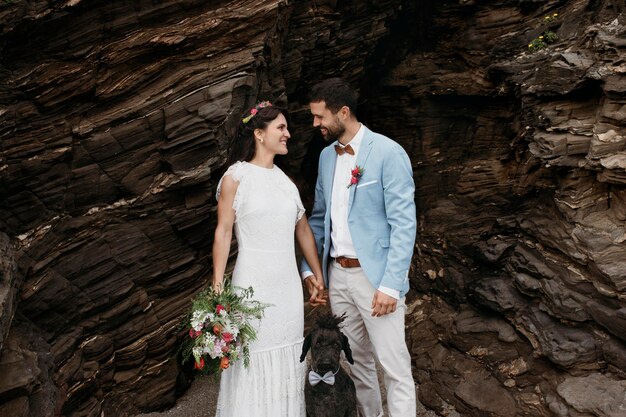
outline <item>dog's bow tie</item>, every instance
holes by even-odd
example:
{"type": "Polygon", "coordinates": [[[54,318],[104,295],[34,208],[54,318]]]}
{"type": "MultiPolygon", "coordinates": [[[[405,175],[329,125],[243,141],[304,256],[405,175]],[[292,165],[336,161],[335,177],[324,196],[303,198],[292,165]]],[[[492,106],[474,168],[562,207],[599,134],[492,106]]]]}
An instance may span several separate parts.
{"type": "Polygon", "coordinates": [[[317,373],[316,372],[311,370],[308,375],[308,379],[311,386],[315,386],[320,383],[318,382],[323,382],[329,385],[334,385],[335,381],[335,375],[333,372],[329,371],[322,376],[317,373]]]}

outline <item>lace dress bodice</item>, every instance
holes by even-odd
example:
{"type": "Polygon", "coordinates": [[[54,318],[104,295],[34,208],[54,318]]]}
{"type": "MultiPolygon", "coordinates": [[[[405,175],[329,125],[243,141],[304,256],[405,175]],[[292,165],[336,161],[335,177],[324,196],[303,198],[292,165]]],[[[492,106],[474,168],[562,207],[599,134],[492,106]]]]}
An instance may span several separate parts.
{"type": "MultiPolygon", "coordinates": [[[[235,181],[239,183],[233,204],[235,212],[235,231],[239,250],[285,251],[294,252],[294,231],[295,225],[305,212],[296,187],[277,165],[272,168],[264,168],[245,162],[237,162],[228,169],[224,176],[230,175],[235,181]]],[[[218,199],[221,188],[221,181],[218,187],[218,199]]]]}

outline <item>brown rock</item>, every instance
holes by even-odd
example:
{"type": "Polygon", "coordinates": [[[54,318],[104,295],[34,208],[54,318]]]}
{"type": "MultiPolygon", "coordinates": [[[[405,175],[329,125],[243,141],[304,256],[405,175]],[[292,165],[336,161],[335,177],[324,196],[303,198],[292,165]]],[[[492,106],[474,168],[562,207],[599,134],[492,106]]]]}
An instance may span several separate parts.
{"type": "Polygon", "coordinates": [[[394,0],[375,2],[285,2],[276,0],[219,2],[186,0],[152,3],[0,2],[0,358],[16,358],[6,376],[29,362],[31,371],[10,380],[0,375],[0,413],[79,416],[108,414],[119,416],[165,407],[175,401],[182,371],[173,357],[182,334],[178,327],[193,296],[211,276],[211,238],[215,223],[214,189],[224,167],[227,144],[242,111],[261,98],[290,108],[292,139],[286,165],[305,190],[303,198],[310,207],[317,158],[325,143],[310,129],[306,93],[313,82],[341,74],[360,89],[359,117],[371,128],[392,137],[406,149],[413,163],[420,225],[410,280],[414,291],[406,329],[422,401],[442,414],[491,415],[568,415],[611,412],[611,408],[585,396],[584,404],[559,395],[573,374],[584,381],[616,381],[622,378],[624,345],[626,178],[624,167],[624,19],[620,2],[449,2],[394,0]],[[536,53],[526,46],[549,29],[559,40],[536,53]],[[497,399],[478,392],[485,384],[497,399]]]}
{"type": "Polygon", "coordinates": [[[591,374],[584,377],[574,377],[568,378],[562,383],[557,388],[559,395],[571,406],[581,413],[590,413],[596,416],[607,417],[617,417],[621,416],[626,408],[626,398],[623,396],[626,391],[626,380],[614,380],[601,374],[591,374]]]}
{"type": "Polygon", "coordinates": [[[485,374],[477,373],[472,373],[465,376],[464,381],[457,386],[455,393],[462,401],[488,415],[494,416],[513,417],[517,414],[516,405],[513,399],[505,389],[494,379],[485,374]]]}

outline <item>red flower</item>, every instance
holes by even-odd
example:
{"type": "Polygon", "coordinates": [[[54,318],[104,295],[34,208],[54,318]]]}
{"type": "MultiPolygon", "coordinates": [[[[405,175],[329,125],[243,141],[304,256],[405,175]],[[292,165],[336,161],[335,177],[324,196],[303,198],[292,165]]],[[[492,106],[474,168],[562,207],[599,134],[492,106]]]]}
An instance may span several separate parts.
{"type": "Polygon", "coordinates": [[[357,184],[360,178],[363,174],[364,169],[360,167],[358,165],[356,166],[351,171],[351,178],[349,183],[346,188],[350,188],[353,185],[357,184]]]}
{"type": "Polygon", "coordinates": [[[195,331],[192,327],[189,332],[189,335],[191,338],[195,338],[201,335],[202,333],[202,331],[201,330],[197,331],[195,331]]]}
{"type": "Polygon", "coordinates": [[[194,363],[194,369],[202,370],[205,365],[204,359],[202,358],[200,358],[200,361],[194,363]]]}
{"type": "Polygon", "coordinates": [[[223,369],[227,369],[229,366],[229,359],[226,357],[222,357],[220,361],[220,368],[223,369]]]}
{"type": "Polygon", "coordinates": [[[222,337],[225,342],[228,343],[232,342],[234,339],[233,335],[232,333],[224,332],[223,334],[222,332],[222,337]]]}
{"type": "Polygon", "coordinates": [[[220,304],[219,303],[216,307],[216,313],[219,314],[220,314],[221,311],[225,311],[226,309],[220,304]]]}

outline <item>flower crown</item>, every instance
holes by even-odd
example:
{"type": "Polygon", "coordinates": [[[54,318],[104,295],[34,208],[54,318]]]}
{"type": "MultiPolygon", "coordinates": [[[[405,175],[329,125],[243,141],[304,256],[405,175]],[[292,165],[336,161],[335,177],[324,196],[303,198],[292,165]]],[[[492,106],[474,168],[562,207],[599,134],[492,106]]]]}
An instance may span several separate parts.
{"type": "Polygon", "coordinates": [[[267,101],[263,101],[258,103],[255,107],[250,110],[250,114],[241,120],[245,124],[247,124],[258,112],[258,110],[263,108],[272,106],[271,102],[267,101]]]}

